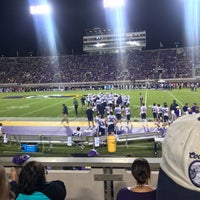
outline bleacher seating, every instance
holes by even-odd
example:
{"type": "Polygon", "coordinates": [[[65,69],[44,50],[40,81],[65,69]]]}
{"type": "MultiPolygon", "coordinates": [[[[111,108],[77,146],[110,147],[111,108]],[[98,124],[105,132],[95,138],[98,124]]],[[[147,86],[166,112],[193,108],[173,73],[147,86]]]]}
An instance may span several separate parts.
{"type": "Polygon", "coordinates": [[[194,52],[199,52],[199,47],[186,47],[188,48],[163,49],[130,52],[123,55],[119,60],[119,54],[95,54],[73,55],[45,57],[0,57],[0,64],[1,71],[0,76],[0,83],[11,83],[9,84],[17,83],[20,87],[20,84],[46,83],[77,82],[90,82],[94,81],[96,82],[100,81],[131,80],[154,79],[159,77],[156,71],[159,67],[163,69],[162,74],[162,79],[173,78],[192,78],[192,67],[195,58],[195,63],[199,63],[200,59],[198,54],[194,52]]]}
{"type": "MultiPolygon", "coordinates": [[[[35,160],[41,162],[49,169],[47,177],[48,181],[58,179],[63,181],[67,189],[67,199],[71,199],[76,200],[85,199],[92,200],[95,196],[95,200],[108,200],[115,199],[117,193],[121,187],[129,186],[134,185],[135,181],[131,174],[129,169],[132,163],[135,158],[127,157],[86,157],[82,158],[78,157],[69,157],[71,158],[63,157],[30,157],[28,161],[35,160]],[[89,166],[92,168],[89,170],[73,170],[73,166],[89,166]],[[68,168],[68,170],[65,169],[68,168]]],[[[158,171],[160,164],[161,158],[154,157],[156,158],[146,158],[150,164],[152,170],[150,183],[149,184],[154,187],[157,185],[158,171]]],[[[9,167],[16,166],[12,161],[12,157],[0,157],[0,161],[2,165],[6,167],[7,171],[9,171],[9,167]]]]}

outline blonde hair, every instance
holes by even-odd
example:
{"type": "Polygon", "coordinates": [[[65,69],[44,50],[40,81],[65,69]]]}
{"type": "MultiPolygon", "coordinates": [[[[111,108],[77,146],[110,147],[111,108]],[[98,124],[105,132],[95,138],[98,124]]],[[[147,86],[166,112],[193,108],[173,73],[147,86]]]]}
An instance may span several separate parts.
{"type": "Polygon", "coordinates": [[[10,192],[8,179],[7,176],[5,169],[1,164],[0,167],[0,199],[3,200],[8,200],[9,198],[9,192],[10,192]]]}

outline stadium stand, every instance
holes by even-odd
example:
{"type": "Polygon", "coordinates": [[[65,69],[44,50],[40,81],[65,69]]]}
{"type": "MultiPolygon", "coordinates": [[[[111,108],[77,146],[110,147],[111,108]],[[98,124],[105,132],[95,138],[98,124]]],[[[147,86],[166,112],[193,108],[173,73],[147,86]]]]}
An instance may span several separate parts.
{"type": "MultiPolygon", "coordinates": [[[[47,180],[53,180],[58,179],[64,182],[67,189],[67,199],[72,199],[76,200],[85,199],[93,199],[100,200],[106,199],[112,200],[116,199],[116,195],[120,188],[130,185],[134,185],[134,179],[130,176],[131,172],[129,169],[134,159],[135,158],[127,157],[83,157],[85,158],[77,157],[72,157],[68,158],[64,157],[30,157],[28,161],[35,160],[41,162],[44,166],[48,166],[49,172],[48,170],[47,180]],[[90,170],[72,170],[73,166],[90,166],[90,170]],[[63,170],[63,167],[71,168],[71,170],[63,170]]],[[[154,187],[157,185],[158,171],[160,164],[161,158],[146,158],[150,164],[152,171],[150,185],[154,187]]],[[[21,167],[12,163],[12,157],[1,157],[0,161],[2,165],[6,166],[7,171],[14,166],[21,167]]]]}
{"type": "Polygon", "coordinates": [[[0,76],[0,83],[17,83],[18,85],[23,84],[50,83],[73,82],[79,82],[104,81],[106,82],[118,80],[138,80],[159,78],[157,72],[160,67],[162,70],[162,79],[177,78],[192,78],[192,68],[193,64],[198,64],[200,59],[198,55],[193,52],[199,52],[199,47],[191,48],[193,47],[186,47],[188,48],[164,49],[140,51],[135,51],[124,54],[122,58],[124,58],[119,60],[119,55],[111,53],[97,54],[69,55],[64,56],[42,57],[0,57],[0,64],[1,71],[0,76]],[[194,55],[196,55],[194,59],[194,55]]]}

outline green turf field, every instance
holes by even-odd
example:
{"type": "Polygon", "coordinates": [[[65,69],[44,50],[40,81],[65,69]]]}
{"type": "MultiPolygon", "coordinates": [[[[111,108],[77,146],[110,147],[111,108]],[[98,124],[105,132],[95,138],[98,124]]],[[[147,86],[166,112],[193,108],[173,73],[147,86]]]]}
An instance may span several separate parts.
{"type": "MultiPolygon", "coordinates": [[[[177,90],[171,90],[173,91],[163,90],[122,90],[104,91],[106,90],[99,91],[95,90],[91,91],[70,91],[60,92],[56,91],[46,92],[37,92],[15,93],[0,93],[0,121],[8,120],[6,121],[19,120],[33,120],[60,121],[61,117],[62,105],[64,102],[68,107],[70,120],[77,121],[86,120],[85,113],[86,107],[82,109],[80,99],[82,95],[87,95],[88,93],[92,93],[96,94],[100,92],[106,93],[107,92],[130,95],[131,99],[131,116],[134,121],[140,120],[139,111],[139,94],[142,93],[144,101],[148,108],[148,114],[147,116],[151,121],[152,117],[151,107],[154,102],[162,105],[165,101],[169,106],[175,98],[181,108],[187,102],[191,107],[195,101],[199,105],[200,94],[199,90],[195,92],[188,89],[177,90]],[[79,112],[78,119],[75,115],[73,104],[73,98],[76,97],[79,101],[79,112]]],[[[136,141],[128,142],[128,148],[124,142],[117,145],[117,152],[113,154],[108,153],[107,147],[102,145],[97,149],[100,155],[126,156],[127,154],[131,154],[134,156],[141,156],[152,157],[154,144],[152,140],[145,140],[141,141],[136,141]]],[[[86,147],[83,151],[79,148],[75,147],[68,147],[65,145],[54,145],[51,150],[48,145],[45,145],[44,151],[40,151],[33,155],[39,156],[42,154],[49,156],[57,155],[64,156],[69,156],[74,153],[87,153],[91,146],[86,147]]],[[[21,152],[20,144],[0,144],[0,155],[13,155],[21,152]]],[[[158,156],[161,156],[161,149],[159,149],[158,156]]]]}
{"type": "Polygon", "coordinates": [[[195,101],[199,106],[200,96],[200,91],[195,92],[188,89],[184,89],[180,90],[176,89],[171,91],[166,90],[160,91],[162,90],[117,90],[107,91],[103,90],[99,91],[98,90],[88,91],[70,91],[60,92],[56,91],[46,92],[37,92],[15,93],[0,93],[0,117],[2,120],[8,118],[15,118],[15,120],[23,118],[23,119],[34,118],[43,118],[47,120],[60,120],[61,117],[62,105],[64,103],[68,106],[69,112],[69,118],[75,119],[75,114],[73,104],[73,98],[76,97],[79,102],[79,106],[78,110],[79,114],[78,117],[85,118],[86,107],[82,109],[80,99],[82,95],[87,95],[88,93],[92,93],[96,94],[100,92],[106,93],[107,92],[130,95],[131,99],[131,115],[134,121],[139,118],[139,93],[141,92],[144,98],[144,103],[147,105],[148,109],[147,117],[150,119],[152,116],[151,107],[154,102],[162,105],[165,101],[169,106],[175,98],[181,108],[187,101],[191,107],[195,101]]]}

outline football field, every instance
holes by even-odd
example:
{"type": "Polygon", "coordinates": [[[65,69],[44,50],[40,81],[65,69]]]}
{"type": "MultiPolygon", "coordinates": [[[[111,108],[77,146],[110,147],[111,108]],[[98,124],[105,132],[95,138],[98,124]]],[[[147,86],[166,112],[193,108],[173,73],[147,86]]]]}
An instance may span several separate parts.
{"type": "Polygon", "coordinates": [[[131,110],[131,117],[133,121],[140,119],[139,112],[139,94],[142,93],[144,99],[143,103],[144,102],[148,109],[147,116],[150,119],[152,119],[152,113],[151,109],[153,102],[162,105],[166,102],[169,107],[173,100],[176,100],[181,109],[185,103],[188,103],[190,107],[196,102],[198,106],[200,102],[200,90],[195,92],[188,89],[175,89],[170,91],[168,90],[111,90],[105,91],[107,90],[73,91],[58,91],[40,92],[6,93],[0,93],[0,117],[1,121],[8,120],[34,120],[57,121],[61,121],[62,104],[66,104],[68,108],[69,112],[69,118],[73,121],[77,121],[86,120],[85,112],[86,110],[86,106],[82,109],[80,99],[82,95],[86,96],[90,93],[94,94],[103,93],[113,93],[125,95],[129,95],[131,100],[130,104],[131,110]],[[73,98],[76,97],[79,102],[78,112],[78,116],[76,118],[73,103],[73,98]]]}
{"type": "MultiPolygon", "coordinates": [[[[151,109],[153,102],[161,105],[162,106],[165,101],[169,107],[173,100],[176,100],[181,109],[186,102],[191,106],[195,103],[199,106],[200,92],[197,90],[196,92],[186,89],[178,90],[171,90],[173,91],[165,90],[112,90],[72,91],[33,92],[15,93],[0,93],[0,121],[6,126],[13,128],[13,131],[17,131],[17,126],[22,126],[21,132],[23,129],[23,125],[25,125],[26,134],[30,134],[29,131],[29,127],[33,127],[30,130],[37,130],[38,126],[44,128],[48,126],[48,130],[53,134],[56,133],[58,129],[63,130],[64,135],[69,128],[65,128],[61,123],[62,115],[62,103],[68,105],[70,125],[87,127],[85,111],[86,113],[86,106],[82,108],[80,98],[84,95],[86,96],[90,93],[94,94],[103,93],[113,93],[125,95],[129,95],[131,99],[130,108],[131,106],[131,118],[134,123],[134,126],[141,126],[140,122],[139,107],[139,96],[141,92],[148,110],[147,115],[150,124],[152,120],[152,113],[151,109]],[[75,115],[73,104],[73,99],[75,97],[79,100],[78,116],[75,115]]],[[[118,144],[116,153],[113,153],[112,156],[126,156],[127,154],[131,154],[135,156],[146,156],[150,157],[153,156],[153,151],[154,145],[153,140],[144,140],[140,141],[132,141],[127,143],[125,142],[118,144]]],[[[68,147],[65,145],[53,145],[53,148],[49,148],[48,143],[42,151],[38,152],[37,151],[36,156],[44,153],[50,156],[53,155],[69,156],[75,153],[85,153],[93,147],[89,146],[82,150],[76,147],[68,147]]],[[[0,155],[15,154],[21,152],[19,144],[9,144],[0,145],[0,155]]],[[[107,148],[105,145],[101,145],[98,149],[100,155],[108,155],[107,148]]],[[[160,148],[158,156],[161,156],[160,148]]]]}

